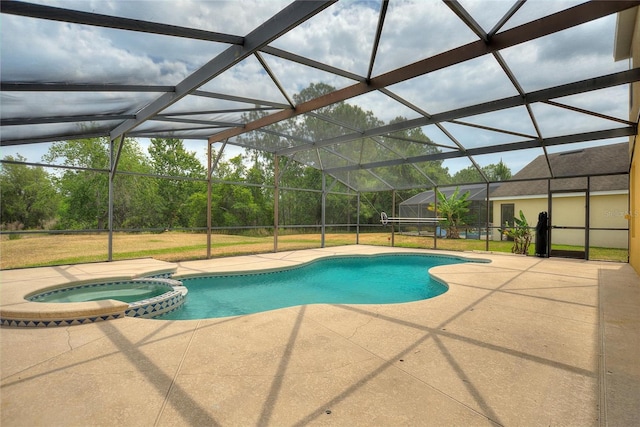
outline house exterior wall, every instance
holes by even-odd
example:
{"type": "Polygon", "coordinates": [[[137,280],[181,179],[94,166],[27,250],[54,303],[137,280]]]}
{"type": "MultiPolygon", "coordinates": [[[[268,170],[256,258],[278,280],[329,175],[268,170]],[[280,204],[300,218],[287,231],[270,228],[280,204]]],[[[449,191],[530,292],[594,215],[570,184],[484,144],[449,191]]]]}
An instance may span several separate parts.
{"type": "MultiPolygon", "coordinates": [[[[516,216],[519,216],[519,212],[521,209],[530,226],[535,227],[537,223],[538,215],[541,211],[547,211],[547,199],[546,198],[509,199],[493,201],[493,221],[494,226],[504,226],[501,222],[501,218],[502,204],[514,204],[514,212],[516,216]]],[[[494,229],[492,233],[492,240],[501,240],[500,230],[494,229]]]]}
{"type": "Polygon", "coordinates": [[[640,166],[635,166],[638,163],[636,155],[631,163],[630,184],[630,194],[629,211],[627,215],[629,230],[629,259],[630,263],[639,275],[640,273],[640,175],[640,166]]]}
{"type": "MultiPolygon", "coordinates": [[[[628,203],[626,194],[608,194],[604,195],[591,195],[590,200],[590,228],[627,228],[627,222],[625,218],[628,203]]],[[[552,225],[585,227],[585,197],[577,195],[555,195],[553,200],[552,213],[552,225]]],[[[493,223],[497,226],[500,222],[501,204],[514,204],[515,216],[521,209],[531,227],[536,227],[539,212],[548,211],[548,200],[546,195],[538,197],[494,200],[493,223]]],[[[590,247],[626,248],[628,243],[628,233],[624,231],[609,231],[591,230],[589,237],[590,247]]],[[[585,235],[584,230],[552,229],[552,243],[559,244],[582,246],[585,242],[585,235]]],[[[499,230],[495,229],[493,233],[493,240],[500,240],[499,230]]]]}
{"type": "MultiPolygon", "coordinates": [[[[636,142],[637,136],[630,137],[630,154],[635,151],[631,164],[629,202],[627,216],[629,231],[629,262],[640,275],[640,165],[638,161],[640,146],[636,146],[634,151],[634,146],[636,142]]],[[[633,68],[640,66],[640,17],[637,11],[636,18],[636,23],[632,38],[631,49],[631,55],[633,68]]],[[[630,111],[630,121],[637,123],[640,109],[640,83],[637,82],[632,84],[631,90],[630,111]]]]}
{"type": "MultiPolygon", "coordinates": [[[[563,197],[556,194],[553,198],[551,218],[551,226],[561,226],[584,227],[586,223],[585,220],[585,199],[584,195],[580,196],[563,197]]],[[[585,246],[585,230],[561,229],[552,229],[551,240],[552,244],[556,244],[580,246],[585,246]]],[[[595,241],[590,243],[594,245],[595,241]]]]}
{"type": "Polygon", "coordinates": [[[626,217],[628,206],[628,194],[616,194],[592,197],[590,201],[590,228],[618,228],[624,230],[618,231],[591,230],[590,235],[590,246],[598,247],[619,248],[626,248],[628,243],[629,232],[625,230],[629,225],[626,217]]]}

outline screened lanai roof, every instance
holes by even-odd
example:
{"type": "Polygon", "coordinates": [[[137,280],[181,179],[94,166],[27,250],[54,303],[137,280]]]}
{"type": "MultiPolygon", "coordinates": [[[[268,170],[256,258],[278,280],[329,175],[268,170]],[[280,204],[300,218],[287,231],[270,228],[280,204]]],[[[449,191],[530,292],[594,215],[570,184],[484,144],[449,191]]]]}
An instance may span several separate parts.
{"type": "MultiPolygon", "coordinates": [[[[537,156],[586,147],[619,143],[636,134],[636,124],[628,121],[629,83],[640,80],[640,69],[632,69],[626,60],[614,61],[614,40],[617,22],[628,32],[630,11],[639,1],[601,1],[513,0],[319,1],[116,1],[65,0],[32,2],[2,1],[0,143],[4,148],[96,136],[145,138],[172,137],[223,147],[254,148],[290,158],[319,169],[357,191],[421,188],[442,184],[434,165],[453,172],[467,167],[480,168],[503,161],[514,173],[537,156]]],[[[617,42],[616,58],[625,58],[625,43],[617,42]]],[[[555,177],[550,162],[547,176],[555,177]]]]}

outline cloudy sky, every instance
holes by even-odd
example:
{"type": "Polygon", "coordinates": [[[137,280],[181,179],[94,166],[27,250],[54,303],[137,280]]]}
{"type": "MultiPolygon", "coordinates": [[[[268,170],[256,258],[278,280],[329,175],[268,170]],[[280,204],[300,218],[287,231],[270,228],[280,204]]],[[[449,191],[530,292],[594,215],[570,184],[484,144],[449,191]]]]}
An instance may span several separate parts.
{"type": "MultiPolygon", "coordinates": [[[[1,75],[4,82],[54,82],[175,85],[227,48],[225,44],[190,40],[5,15],[1,16],[1,75]]],[[[610,16],[590,23],[505,50],[501,54],[526,92],[628,69],[628,62],[613,62],[613,46],[616,16],[610,16]]],[[[381,2],[343,0],[273,42],[272,46],[363,76],[367,74],[381,2]]],[[[61,1],[32,1],[42,4],[244,36],[287,5],[288,1],[211,1],[177,0],[169,1],[65,0],[61,1]]],[[[391,0],[373,70],[375,76],[476,40],[477,36],[463,24],[447,6],[436,0],[391,0]]],[[[482,57],[391,86],[391,91],[432,114],[518,94],[492,55],[482,57]]],[[[159,94],[104,93],[98,94],[52,92],[48,93],[2,93],[2,118],[26,117],[30,114],[49,116],[98,112],[135,112],[159,94]]],[[[283,103],[287,102],[256,58],[252,56],[203,86],[203,90],[283,103]]],[[[543,104],[534,104],[532,108],[544,137],[617,127],[617,123],[543,104]]],[[[354,81],[264,54],[264,58],[290,98],[311,83],[327,83],[338,88],[352,85],[354,81]]],[[[620,118],[627,118],[628,88],[624,86],[558,100],[569,105],[620,118]]],[[[465,119],[471,123],[499,128],[534,136],[535,130],[525,108],[519,107],[465,119]]],[[[418,114],[383,94],[376,92],[347,100],[387,122],[398,116],[416,118],[418,114]]],[[[445,124],[445,128],[466,147],[493,145],[528,139],[455,124],[445,124]]],[[[513,0],[459,0],[486,32],[490,30],[513,4],[513,0]]],[[[503,26],[505,30],[580,3],[576,1],[530,0],[503,26]]],[[[177,112],[198,109],[238,108],[242,104],[214,99],[190,96],[171,106],[169,111],[177,112]]],[[[479,156],[475,160],[482,166],[503,159],[515,172],[543,151],[526,150],[498,155],[479,156]]],[[[49,144],[35,144],[29,147],[2,147],[2,156],[18,152],[36,163],[49,144]]],[[[433,125],[422,129],[435,142],[453,146],[450,139],[433,125]]],[[[187,147],[204,158],[207,142],[187,140],[187,147]]],[[[452,172],[469,165],[468,159],[445,161],[452,172]]],[[[239,121],[239,113],[229,113],[216,120],[239,121]]],[[[141,129],[153,129],[154,123],[148,123],[141,129]]]]}

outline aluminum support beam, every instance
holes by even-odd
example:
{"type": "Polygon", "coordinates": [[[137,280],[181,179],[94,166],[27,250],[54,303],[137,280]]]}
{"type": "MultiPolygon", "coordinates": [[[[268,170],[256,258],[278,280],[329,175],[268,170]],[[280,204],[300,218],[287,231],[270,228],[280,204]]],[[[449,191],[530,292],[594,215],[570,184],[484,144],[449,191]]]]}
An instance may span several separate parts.
{"type": "MultiPolygon", "coordinates": [[[[207,144],[207,254],[206,258],[211,259],[212,228],[212,206],[213,208],[212,199],[212,174],[215,167],[212,160],[212,144],[207,144]]],[[[225,140],[223,147],[218,155],[218,159],[221,155],[223,150],[226,144],[225,140]]]]}
{"type": "MultiPolygon", "coordinates": [[[[394,188],[392,191],[392,216],[395,217],[396,215],[396,191],[394,188]]],[[[391,223],[391,246],[395,248],[395,224],[391,223]]]]}
{"type": "Polygon", "coordinates": [[[260,51],[280,58],[329,73],[357,81],[363,81],[367,80],[363,76],[322,63],[306,57],[295,54],[270,46],[264,46],[260,51]]]}
{"type": "Polygon", "coordinates": [[[164,114],[160,114],[156,115],[156,118],[169,117],[193,116],[206,115],[211,115],[233,113],[241,113],[257,111],[271,111],[277,108],[269,107],[252,107],[250,108],[239,108],[227,109],[205,110],[195,111],[177,112],[173,112],[164,114]]]}
{"type": "Polygon", "coordinates": [[[278,250],[278,244],[279,222],[279,202],[280,180],[279,156],[275,155],[274,158],[274,203],[273,210],[274,220],[273,245],[274,243],[273,251],[275,254],[278,250]]]}
{"type": "MultiPolygon", "coordinates": [[[[441,143],[437,143],[422,141],[415,139],[411,138],[407,138],[392,134],[383,134],[382,136],[386,138],[400,141],[404,141],[423,145],[455,150],[458,147],[443,144],[441,143]]],[[[461,122],[457,124],[463,124],[461,122]]]]}
{"type": "MultiPolygon", "coordinates": [[[[485,207],[486,211],[486,226],[485,247],[485,251],[489,252],[489,235],[491,228],[490,229],[491,223],[491,219],[489,215],[490,211],[491,211],[490,206],[490,184],[488,181],[486,184],[486,203],[485,207]]],[[[479,233],[479,237],[481,237],[481,233],[479,233]]]]}
{"type": "Polygon", "coordinates": [[[280,82],[260,53],[256,52],[253,54],[260,63],[265,71],[267,73],[282,95],[287,101],[289,105],[289,108],[294,108],[294,104],[293,102],[280,82]]]}
{"type": "Polygon", "coordinates": [[[262,105],[275,108],[282,109],[288,109],[292,107],[287,104],[280,103],[264,100],[242,97],[199,90],[196,90],[191,93],[191,95],[231,101],[235,102],[251,104],[253,106],[258,105],[262,105]]]}
{"type": "Polygon", "coordinates": [[[508,135],[531,139],[539,136],[510,131],[503,129],[496,128],[463,121],[455,120],[450,121],[446,123],[449,123],[478,129],[487,130],[493,132],[506,134],[508,135]]]}
{"type": "Polygon", "coordinates": [[[360,230],[360,192],[357,192],[357,204],[356,215],[357,219],[356,232],[356,244],[359,244],[360,230]]]}
{"type": "Polygon", "coordinates": [[[107,258],[109,262],[113,261],[113,244],[114,218],[114,202],[115,198],[114,189],[114,181],[116,172],[124,142],[125,137],[122,135],[119,142],[117,152],[115,152],[115,140],[111,140],[109,144],[109,150],[110,164],[108,188],[108,239],[107,258]]]}
{"type": "Polygon", "coordinates": [[[11,91],[46,92],[174,92],[175,86],[145,85],[100,84],[70,83],[32,83],[10,82],[0,82],[0,91],[5,92],[11,91]]]}
{"type": "MultiPolygon", "coordinates": [[[[8,146],[28,144],[61,141],[78,139],[93,138],[103,137],[107,135],[107,131],[93,131],[91,132],[81,133],[75,134],[53,135],[48,136],[27,138],[11,140],[0,140],[0,146],[8,146]]],[[[0,139],[2,136],[0,134],[0,139]]]]}
{"type": "Polygon", "coordinates": [[[585,243],[585,259],[589,260],[590,233],[590,204],[591,182],[591,178],[587,176],[587,186],[585,194],[585,237],[584,235],[585,243]]]}
{"type": "Polygon", "coordinates": [[[487,33],[481,26],[464,8],[457,0],[445,0],[445,4],[472,30],[479,38],[485,42],[489,42],[489,38],[487,33]]]}
{"type": "Polygon", "coordinates": [[[326,174],[322,172],[322,183],[321,206],[321,248],[325,248],[326,228],[326,197],[327,193],[326,180],[326,174]]]}
{"type": "Polygon", "coordinates": [[[16,118],[0,119],[0,126],[14,126],[40,124],[65,123],[83,122],[85,121],[92,122],[118,120],[123,120],[136,117],[134,115],[128,114],[123,114],[103,115],[98,115],[69,116],[51,117],[16,118]]]}
{"type": "MultiPolygon", "coordinates": [[[[207,125],[207,127],[241,127],[244,125],[242,123],[230,122],[211,120],[205,120],[182,118],[176,118],[169,116],[156,116],[149,121],[158,122],[169,122],[190,124],[194,124],[207,125]]],[[[181,129],[175,129],[178,131],[181,129]]]]}
{"type": "Polygon", "coordinates": [[[388,8],[389,0],[382,0],[376,33],[370,57],[370,61],[367,74],[367,80],[370,80],[372,75],[373,70],[381,36],[386,15],[388,8]]]}
{"type": "Polygon", "coordinates": [[[523,6],[526,0],[517,0],[513,6],[509,10],[488,33],[488,37],[491,38],[498,32],[515,13],[519,10],[521,6],[523,6]]]}
{"type": "Polygon", "coordinates": [[[322,1],[296,1],[288,6],[248,34],[244,39],[244,45],[235,45],[230,47],[189,76],[177,85],[174,93],[166,93],[139,111],[135,120],[128,120],[112,130],[111,135],[112,139],[126,133],[184,97],[217,76],[240,62],[261,48],[317,14],[335,2],[335,0],[326,0],[322,1]]]}
{"type": "Polygon", "coordinates": [[[133,131],[127,134],[129,137],[144,138],[174,138],[188,140],[186,139],[197,140],[207,140],[206,134],[213,129],[225,129],[228,127],[216,126],[203,126],[199,127],[190,127],[177,129],[173,128],[149,130],[150,131],[133,131]],[[195,135],[182,132],[190,132],[192,131],[203,131],[201,135],[195,135]]]}
{"type": "Polygon", "coordinates": [[[615,117],[595,112],[557,102],[549,100],[541,102],[549,105],[565,109],[583,114],[589,115],[603,119],[612,121],[620,123],[629,126],[636,124],[626,119],[622,119],[615,117]]]}
{"type": "MultiPolygon", "coordinates": [[[[438,214],[438,187],[436,186],[435,185],[433,189],[434,193],[434,198],[433,196],[434,204],[434,214],[437,218],[438,214]]],[[[437,243],[438,225],[435,225],[434,230],[434,239],[433,241],[434,249],[437,249],[437,243]]]]}

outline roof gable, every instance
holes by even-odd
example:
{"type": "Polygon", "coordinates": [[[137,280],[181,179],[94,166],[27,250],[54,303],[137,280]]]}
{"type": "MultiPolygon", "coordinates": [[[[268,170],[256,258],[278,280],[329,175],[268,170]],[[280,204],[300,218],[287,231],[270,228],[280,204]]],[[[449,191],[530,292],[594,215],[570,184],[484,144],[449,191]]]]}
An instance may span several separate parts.
{"type": "Polygon", "coordinates": [[[551,191],[585,190],[587,186],[586,176],[591,175],[618,174],[616,175],[594,177],[590,184],[590,191],[597,191],[628,190],[628,176],[619,174],[628,173],[629,158],[628,143],[620,143],[548,155],[549,165],[544,155],[539,156],[527,165],[519,172],[513,176],[512,180],[537,179],[533,181],[506,182],[492,193],[492,197],[502,197],[532,195],[547,194],[548,190],[547,178],[551,178],[551,191]],[[553,173],[553,179],[550,173],[549,164],[553,173]]]}

